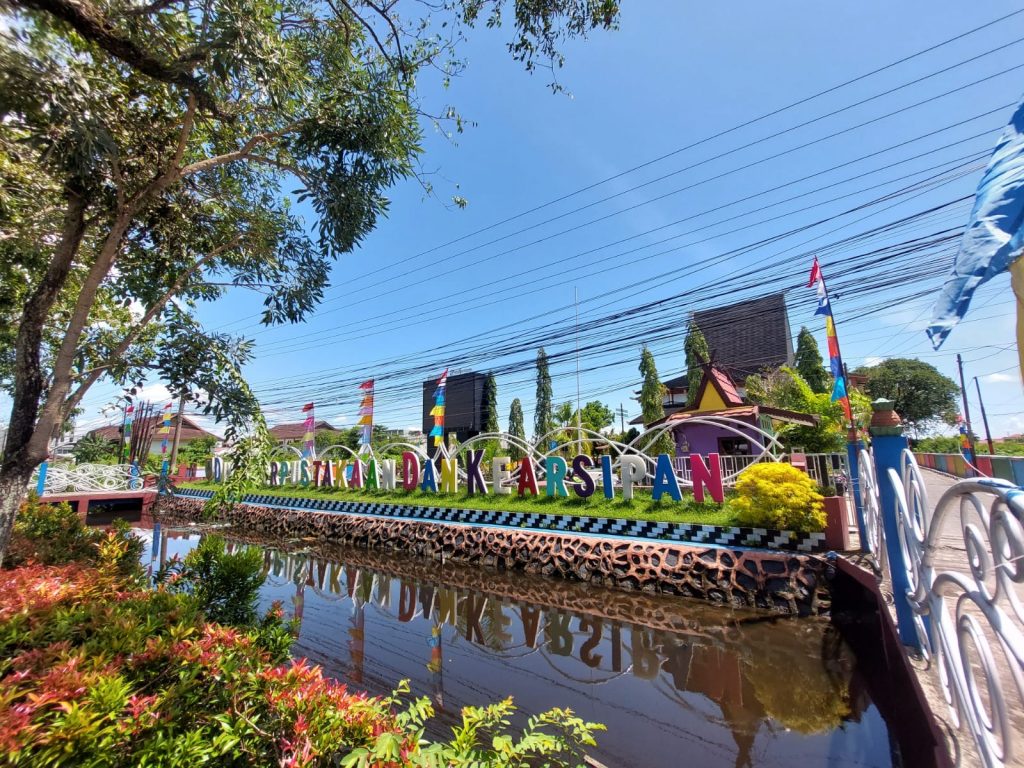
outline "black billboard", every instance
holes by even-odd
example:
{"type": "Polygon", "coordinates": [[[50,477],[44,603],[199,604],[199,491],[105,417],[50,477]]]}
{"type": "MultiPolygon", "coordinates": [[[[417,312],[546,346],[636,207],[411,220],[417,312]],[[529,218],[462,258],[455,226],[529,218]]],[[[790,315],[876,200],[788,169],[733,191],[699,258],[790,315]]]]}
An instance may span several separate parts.
{"type": "MultiPolygon", "coordinates": [[[[463,441],[481,432],[485,424],[484,403],[484,386],[487,374],[472,372],[448,375],[446,387],[445,436],[446,443],[449,433],[455,433],[458,440],[463,441]]],[[[434,397],[437,387],[437,379],[423,382],[423,414],[422,427],[424,434],[428,435],[434,425],[434,419],[430,413],[434,406],[434,397]]],[[[428,439],[428,448],[433,454],[433,439],[428,439]]]]}

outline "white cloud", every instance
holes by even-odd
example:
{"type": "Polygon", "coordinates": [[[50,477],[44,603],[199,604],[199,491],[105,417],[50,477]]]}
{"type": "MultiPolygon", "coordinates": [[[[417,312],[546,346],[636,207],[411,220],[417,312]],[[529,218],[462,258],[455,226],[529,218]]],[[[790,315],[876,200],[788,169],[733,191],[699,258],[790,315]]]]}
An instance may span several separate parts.
{"type": "Polygon", "coordinates": [[[874,367],[884,362],[885,358],[874,356],[869,356],[864,359],[864,366],[869,367],[874,367]]]}
{"type": "Polygon", "coordinates": [[[156,384],[146,385],[139,389],[135,397],[136,401],[147,401],[153,403],[154,407],[161,406],[174,399],[166,386],[161,383],[154,383],[156,384]]]}
{"type": "Polygon", "coordinates": [[[1011,383],[1016,381],[1016,376],[1006,373],[993,373],[983,377],[982,380],[989,383],[1011,383]]]}

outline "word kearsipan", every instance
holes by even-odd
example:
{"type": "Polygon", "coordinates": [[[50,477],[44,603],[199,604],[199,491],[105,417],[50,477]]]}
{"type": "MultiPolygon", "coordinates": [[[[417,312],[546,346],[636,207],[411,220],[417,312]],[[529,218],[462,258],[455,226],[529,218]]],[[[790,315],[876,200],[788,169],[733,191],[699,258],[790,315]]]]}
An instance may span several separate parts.
{"type": "MultiPolygon", "coordinates": [[[[453,457],[424,461],[415,453],[408,451],[401,455],[401,476],[395,459],[338,461],[302,459],[294,462],[276,461],[270,463],[267,473],[269,485],[275,487],[290,485],[351,489],[419,491],[450,494],[458,493],[460,483],[458,459],[453,457]]],[[[605,498],[612,499],[615,493],[615,475],[611,456],[601,456],[598,462],[583,453],[568,460],[560,456],[547,456],[544,461],[545,492],[548,497],[569,497],[569,491],[581,498],[590,498],[600,487],[605,498]],[[594,475],[600,474],[600,484],[594,475]]],[[[465,490],[469,495],[482,494],[509,495],[515,489],[519,496],[540,494],[534,461],[526,457],[520,461],[517,479],[513,482],[510,457],[492,458],[489,477],[485,477],[483,464],[484,450],[466,451],[465,464],[465,490]]],[[[710,453],[706,460],[699,454],[690,454],[691,480],[695,499],[703,502],[705,489],[714,502],[724,502],[722,474],[719,453],[710,453]]],[[[667,495],[675,501],[682,501],[681,486],[668,453],[656,456],[651,484],[652,498],[657,501],[667,495]]],[[[632,499],[635,487],[646,484],[648,458],[631,454],[620,458],[618,476],[624,501],[632,499]]],[[[216,483],[222,481],[225,465],[220,459],[212,461],[212,478],[216,483]]]]}

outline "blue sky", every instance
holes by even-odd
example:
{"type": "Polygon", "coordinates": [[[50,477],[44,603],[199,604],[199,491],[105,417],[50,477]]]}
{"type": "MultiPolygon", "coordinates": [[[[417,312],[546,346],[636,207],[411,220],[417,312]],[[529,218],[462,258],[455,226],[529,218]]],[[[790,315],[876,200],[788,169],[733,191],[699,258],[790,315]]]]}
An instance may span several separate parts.
{"type": "MultiPolygon", "coordinates": [[[[985,157],[1024,89],[1024,14],[762,120],[754,119],[1020,9],[1017,3],[790,3],[624,3],[621,29],[569,45],[559,80],[572,94],[551,95],[543,72],[530,76],[505,53],[503,32],[476,30],[464,51],[470,66],[447,92],[428,82],[421,93],[427,108],[454,104],[475,125],[451,142],[427,126],[425,164],[441,200],[458,193],[470,201],[463,211],[428,197],[414,180],[393,189],[391,214],[357,251],[336,264],[326,302],[305,325],[265,330],[254,324],[261,297],[238,293],[200,310],[206,325],[256,338],[257,357],[246,371],[273,421],[299,421],[302,402],[317,401],[317,415],[338,424],[354,423],[359,396],[351,381],[374,377],[381,381],[375,420],[393,427],[419,426],[421,376],[409,368],[485,370],[532,360],[534,351],[504,352],[511,340],[561,328],[562,335],[545,343],[549,354],[572,350],[573,289],[578,290],[584,342],[608,346],[582,359],[581,394],[635,414],[640,345],[650,343],[663,379],[682,371],[686,313],[755,295],[769,286],[786,288],[793,334],[807,323],[824,349],[824,324],[814,317],[815,295],[802,287],[816,249],[834,293],[833,303],[845,359],[850,368],[893,356],[920,357],[953,376],[957,351],[965,356],[967,376],[980,378],[994,435],[1024,431],[1008,279],[1004,275],[978,291],[971,313],[936,354],[923,333],[935,291],[953,258],[949,245],[897,262],[917,278],[875,287],[886,266],[841,276],[874,248],[964,224],[970,202],[950,203],[973,192],[985,157]],[[595,325],[595,317],[692,292],[634,326],[595,325]],[[831,248],[843,238],[951,202],[897,230],[831,248]],[[593,188],[495,227],[501,221],[594,184],[593,188]],[[852,208],[900,189],[905,194],[851,213],[852,208]],[[670,153],[675,154],[601,184],[603,180],[670,153]],[[676,151],[739,125],[723,136],[676,151]],[[754,270],[740,287],[735,274],[754,270]]],[[[513,396],[522,398],[528,426],[533,420],[533,371],[498,375],[502,427],[513,396]]],[[[576,398],[575,363],[568,358],[553,365],[555,402],[576,398]]],[[[114,389],[99,386],[87,398],[82,425],[93,424],[114,389]]],[[[972,385],[972,415],[981,429],[972,385]]],[[[146,392],[162,398],[158,381],[146,392]]]]}

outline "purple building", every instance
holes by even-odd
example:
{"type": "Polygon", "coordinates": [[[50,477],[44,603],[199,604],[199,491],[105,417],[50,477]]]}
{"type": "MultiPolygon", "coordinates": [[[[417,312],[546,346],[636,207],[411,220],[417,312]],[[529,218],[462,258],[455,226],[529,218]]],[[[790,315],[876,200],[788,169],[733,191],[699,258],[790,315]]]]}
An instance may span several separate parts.
{"type": "Polygon", "coordinates": [[[745,402],[732,379],[726,372],[712,363],[705,366],[704,375],[695,397],[691,399],[691,403],[649,426],[671,423],[677,456],[686,456],[692,453],[704,455],[715,453],[725,456],[757,456],[765,450],[768,440],[758,429],[774,436],[773,422],[785,422],[813,427],[817,422],[816,416],[745,402]],[[734,419],[739,424],[702,423],[700,419],[709,417],[734,419]]]}

